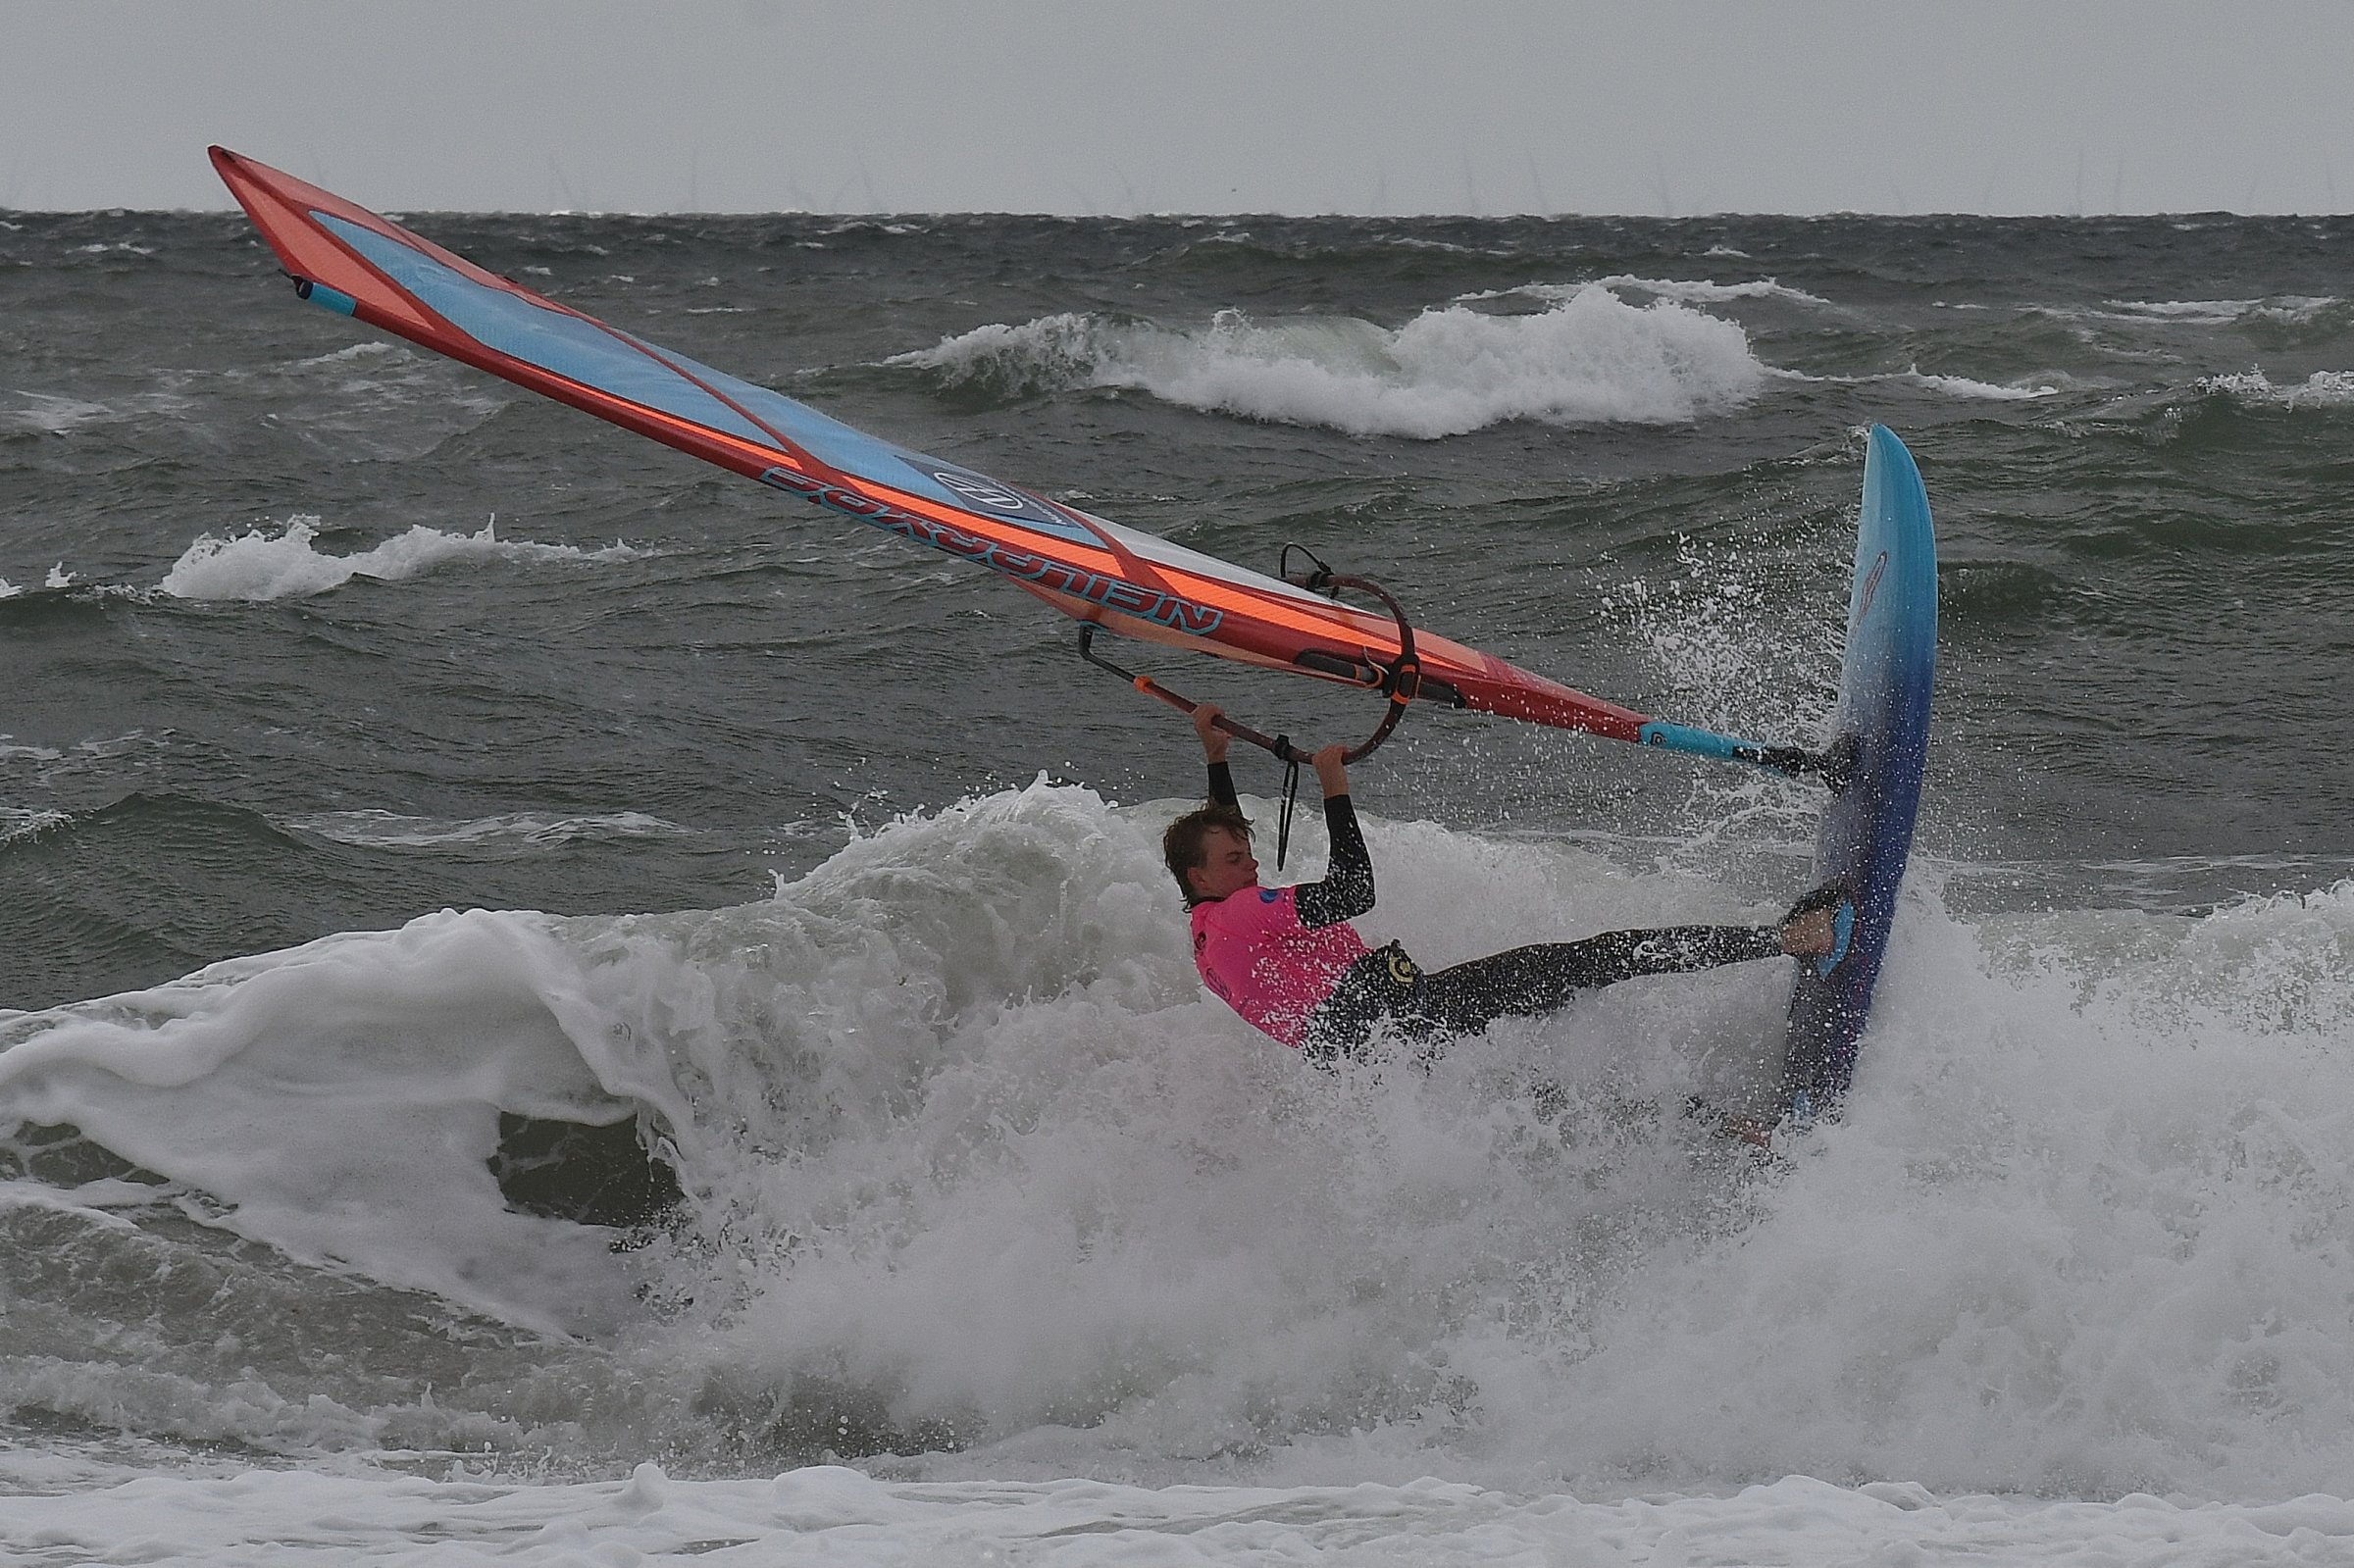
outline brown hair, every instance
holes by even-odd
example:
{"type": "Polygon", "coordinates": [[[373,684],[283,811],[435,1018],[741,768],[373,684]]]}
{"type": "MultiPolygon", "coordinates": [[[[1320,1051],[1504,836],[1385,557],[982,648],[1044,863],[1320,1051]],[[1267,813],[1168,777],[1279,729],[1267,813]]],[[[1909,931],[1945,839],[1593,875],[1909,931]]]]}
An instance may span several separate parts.
{"type": "Polygon", "coordinates": [[[1215,801],[1193,810],[1172,822],[1163,835],[1164,861],[1177,883],[1189,908],[1200,901],[1186,874],[1205,864],[1205,835],[1214,829],[1229,832],[1248,842],[1251,836],[1251,823],[1238,806],[1215,801]]]}

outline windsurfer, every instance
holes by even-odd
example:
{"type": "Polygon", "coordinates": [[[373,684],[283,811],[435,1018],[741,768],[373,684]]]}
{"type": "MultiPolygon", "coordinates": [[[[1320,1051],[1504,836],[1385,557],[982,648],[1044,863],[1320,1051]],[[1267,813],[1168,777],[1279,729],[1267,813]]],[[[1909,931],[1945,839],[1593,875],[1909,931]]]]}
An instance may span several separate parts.
{"type": "Polygon", "coordinates": [[[1350,923],[1376,902],[1371,862],[1350,799],[1343,745],[1327,745],[1311,758],[1322,791],[1331,846],[1327,876],[1316,884],[1263,888],[1226,757],[1228,735],[1215,725],[1221,710],[1203,703],[1192,715],[1208,764],[1209,803],[1177,819],[1164,834],[1164,856],[1190,907],[1196,965],[1210,989],[1258,1030],[1322,1064],[1360,1054],[1385,1022],[1432,1057],[1453,1037],[1481,1032],[1502,1017],[1543,1015],[1565,1007],[1582,991],[1640,976],[1684,972],[1783,955],[1816,958],[1826,971],[1844,955],[1854,911],[1835,888],[1811,893],[1774,926],[1698,926],[1611,933],[1575,941],[1533,944],[1431,972],[1422,971],[1397,942],[1372,948],[1350,923]]]}

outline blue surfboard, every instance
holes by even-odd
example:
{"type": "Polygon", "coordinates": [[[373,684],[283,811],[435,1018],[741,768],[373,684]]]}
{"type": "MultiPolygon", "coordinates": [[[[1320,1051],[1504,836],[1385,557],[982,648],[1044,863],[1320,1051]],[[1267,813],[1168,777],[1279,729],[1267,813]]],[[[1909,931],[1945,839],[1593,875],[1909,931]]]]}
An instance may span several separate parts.
{"type": "Polygon", "coordinates": [[[1831,723],[1835,795],[1820,824],[1815,865],[1815,884],[1841,884],[1855,903],[1856,917],[1848,953],[1826,977],[1801,959],[1786,1029],[1784,1088],[1791,1117],[1802,1124],[1833,1107],[1851,1084],[1860,1037],[1868,1022],[1914,833],[1926,750],[1934,682],[1937,601],[1934,534],[1925,491],[1914,459],[1894,432],[1875,425],[1868,433],[1861,514],[1838,703],[1831,723]]]}

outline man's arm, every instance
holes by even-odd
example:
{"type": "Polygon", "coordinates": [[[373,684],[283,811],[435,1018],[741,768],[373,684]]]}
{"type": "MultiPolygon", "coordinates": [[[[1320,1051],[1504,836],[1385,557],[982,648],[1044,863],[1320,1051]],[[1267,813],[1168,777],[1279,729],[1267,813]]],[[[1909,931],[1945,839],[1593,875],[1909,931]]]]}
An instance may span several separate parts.
{"type": "Polygon", "coordinates": [[[1215,803],[1239,808],[1239,797],[1227,760],[1229,735],[1214,724],[1223,712],[1215,704],[1203,703],[1197,705],[1191,716],[1194,727],[1203,744],[1207,765],[1208,798],[1215,803]]]}
{"type": "Polygon", "coordinates": [[[1313,929],[1338,923],[1368,912],[1376,903],[1372,865],[1351,801],[1344,760],[1346,746],[1336,743],[1321,748],[1311,759],[1324,792],[1324,805],[1331,846],[1327,876],[1318,883],[1299,886],[1295,895],[1295,909],[1303,925],[1313,929]]]}

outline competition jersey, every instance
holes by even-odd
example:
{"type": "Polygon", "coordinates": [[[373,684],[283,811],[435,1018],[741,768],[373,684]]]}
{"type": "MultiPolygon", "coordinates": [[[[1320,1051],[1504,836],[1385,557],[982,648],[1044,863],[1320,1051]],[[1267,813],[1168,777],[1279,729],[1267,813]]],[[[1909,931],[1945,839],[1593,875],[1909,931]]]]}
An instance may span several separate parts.
{"type": "Polygon", "coordinates": [[[1297,908],[1298,888],[1246,887],[1222,900],[1200,903],[1191,912],[1196,964],[1205,984],[1246,1020],[1286,1046],[1300,1047],[1315,1008],[1330,996],[1346,972],[1370,949],[1346,920],[1313,928],[1303,923],[1297,908]]]}

